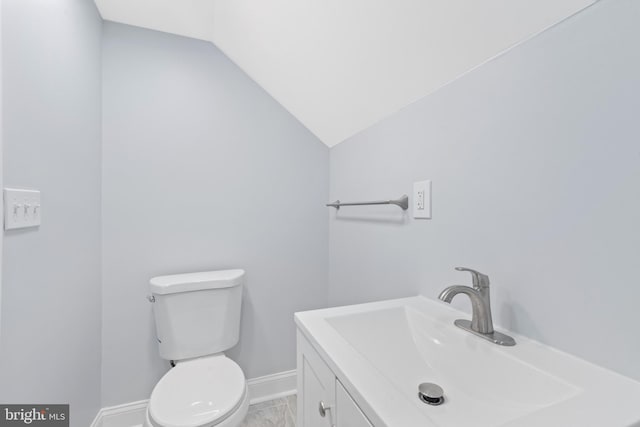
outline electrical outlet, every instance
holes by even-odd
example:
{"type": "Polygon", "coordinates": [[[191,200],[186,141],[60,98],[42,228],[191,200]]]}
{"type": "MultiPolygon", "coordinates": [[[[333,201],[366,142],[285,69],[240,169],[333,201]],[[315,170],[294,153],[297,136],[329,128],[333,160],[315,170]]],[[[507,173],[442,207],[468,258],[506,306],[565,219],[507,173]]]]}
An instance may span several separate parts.
{"type": "Polygon", "coordinates": [[[414,202],[413,211],[413,217],[417,219],[431,219],[431,183],[430,179],[425,181],[415,182],[413,188],[413,198],[414,202]]]}
{"type": "Polygon", "coordinates": [[[423,211],[425,207],[425,193],[424,189],[419,189],[417,192],[416,199],[417,209],[423,211]]]}

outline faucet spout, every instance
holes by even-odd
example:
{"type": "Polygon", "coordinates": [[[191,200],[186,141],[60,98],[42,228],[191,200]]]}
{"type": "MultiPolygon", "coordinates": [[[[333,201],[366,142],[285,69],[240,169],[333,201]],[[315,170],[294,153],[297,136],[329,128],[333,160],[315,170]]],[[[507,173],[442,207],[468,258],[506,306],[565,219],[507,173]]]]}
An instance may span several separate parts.
{"type": "Polygon", "coordinates": [[[472,297],[477,295],[477,291],[469,287],[465,286],[457,285],[453,285],[455,286],[450,286],[444,289],[440,294],[438,298],[443,301],[449,303],[452,301],[455,296],[461,293],[468,295],[471,299],[472,297]]]}
{"type": "Polygon", "coordinates": [[[482,334],[490,334],[494,332],[490,304],[489,300],[479,290],[466,286],[455,285],[446,288],[439,294],[439,299],[445,302],[450,303],[456,295],[461,294],[467,295],[470,299],[472,307],[472,314],[471,329],[482,334]]]}

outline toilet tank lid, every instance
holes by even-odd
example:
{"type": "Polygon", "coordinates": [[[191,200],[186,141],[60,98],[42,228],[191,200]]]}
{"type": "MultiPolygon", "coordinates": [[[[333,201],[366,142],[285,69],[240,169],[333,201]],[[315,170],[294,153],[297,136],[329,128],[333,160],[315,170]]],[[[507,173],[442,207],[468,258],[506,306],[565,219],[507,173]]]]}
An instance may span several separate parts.
{"type": "Polygon", "coordinates": [[[227,288],[240,285],[245,274],[244,270],[237,269],[231,270],[224,270],[170,275],[154,277],[150,281],[151,292],[160,295],[201,290],[227,288]]]}

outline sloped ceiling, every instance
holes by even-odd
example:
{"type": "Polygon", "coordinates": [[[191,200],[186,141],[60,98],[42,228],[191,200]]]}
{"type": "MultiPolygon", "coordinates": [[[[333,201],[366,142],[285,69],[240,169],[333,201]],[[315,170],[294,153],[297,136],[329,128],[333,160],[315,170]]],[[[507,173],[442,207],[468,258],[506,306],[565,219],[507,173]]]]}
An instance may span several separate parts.
{"type": "Polygon", "coordinates": [[[329,146],[333,146],[435,90],[518,43],[553,25],[586,7],[597,0],[191,0],[95,0],[104,19],[211,41],[324,142],[329,146]]]}
{"type": "Polygon", "coordinates": [[[203,40],[211,41],[214,8],[215,2],[211,0],[94,0],[103,19],[116,22],[203,40]]]}

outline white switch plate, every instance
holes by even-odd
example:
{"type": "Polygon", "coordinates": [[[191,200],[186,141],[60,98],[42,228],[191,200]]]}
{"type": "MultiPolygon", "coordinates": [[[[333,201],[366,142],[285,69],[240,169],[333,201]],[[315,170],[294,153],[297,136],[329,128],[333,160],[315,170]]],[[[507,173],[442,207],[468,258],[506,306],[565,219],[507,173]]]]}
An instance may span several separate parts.
{"type": "Polygon", "coordinates": [[[415,182],[413,188],[413,217],[417,219],[431,219],[431,180],[424,180],[426,181],[415,182]]]}
{"type": "Polygon", "coordinates": [[[4,229],[7,230],[34,227],[40,226],[41,221],[42,211],[40,191],[19,189],[4,188],[4,229]]]}

